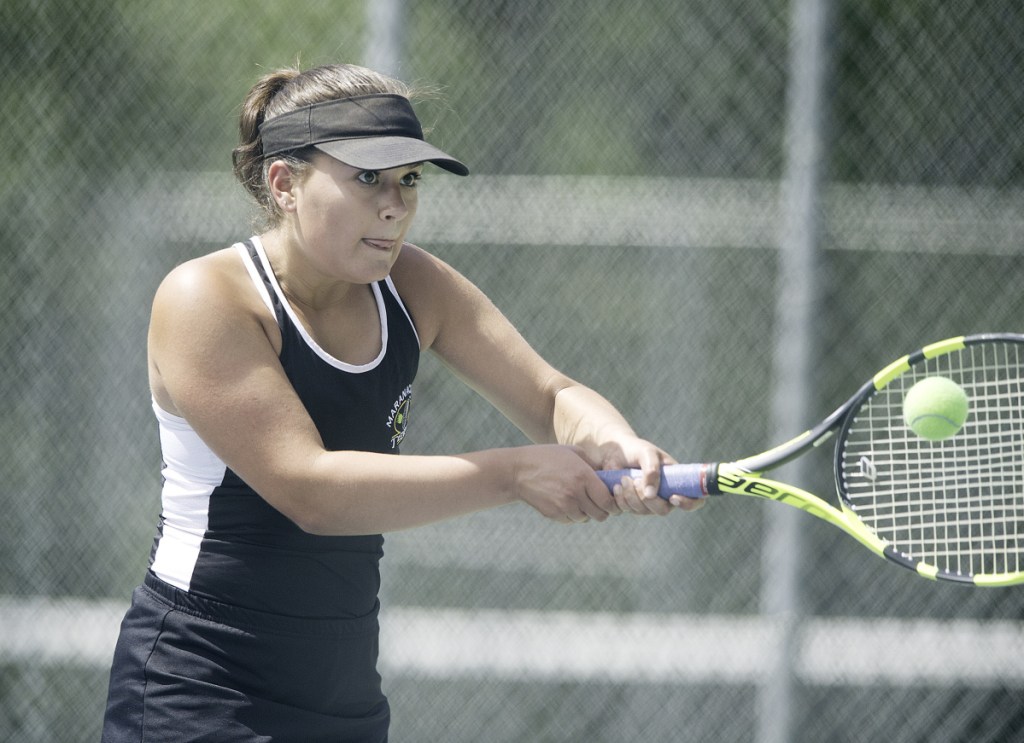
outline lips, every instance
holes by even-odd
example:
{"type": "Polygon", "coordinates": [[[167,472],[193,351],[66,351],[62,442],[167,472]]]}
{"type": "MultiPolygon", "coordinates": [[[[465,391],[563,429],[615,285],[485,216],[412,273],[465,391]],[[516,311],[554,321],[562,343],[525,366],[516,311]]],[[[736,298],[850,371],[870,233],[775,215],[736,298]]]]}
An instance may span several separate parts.
{"type": "Polygon", "coordinates": [[[364,238],[362,242],[373,248],[380,250],[391,250],[394,246],[396,240],[390,239],[364,238]]]}

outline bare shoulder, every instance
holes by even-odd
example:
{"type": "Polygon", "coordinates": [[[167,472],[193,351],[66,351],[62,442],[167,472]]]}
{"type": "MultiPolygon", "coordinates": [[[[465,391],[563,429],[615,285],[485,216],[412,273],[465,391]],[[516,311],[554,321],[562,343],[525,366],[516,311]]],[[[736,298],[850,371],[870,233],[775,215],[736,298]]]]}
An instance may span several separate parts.
{"type": "Polygon", "coordinates": [[[439,258],[411,243],[405,243],[392,270],[392,276],[397,286],[408,291],[428,291],[435,288],[443,288],[442,284],[458,274],[453,268],[439,258]]]}
{"type": "Polygon", "coordinates": [[[182,263],[170,271],[158,287],[153,303],[151,325],[166,322],[182,323],[196,327],[205,327],[211,324],[234,323],[242,316],[259,318],[261,324],[277,326],[253,283],[237,250],[233,248],[227,248],[182,263]]]}
{"type": "Polygon", "coordinates": [[[424,348],[431,348],[445,357],[457,344],[473,344],[481,337],[511,337],[515,333],[504,316],[487,296],[469,279],[444,261],[414,246],[406,244],[392,272],[395,284],[411,312],[424,348]]]}
{"type": "Polygon", "coordinates": [[[424,348],[430,347],[447,318],[460,312],[459,296],[464,294],[473,285],[455,269],[443,260],[412,244],[406,242],[391,272],[391,276],[402,299],[411,313],[424,348]]]}
{"type": "Polygon", "coordinates": [[[261,347],[280,352],[280,335],[273,317],[260,298],[236,249],[228,248],[183,263],[171,270],[161,283],[153,300],[148,337],[150,377],[154,395],[171,412],[176,412],[167,388],[174,385],[174,369],[198,369],[209,365],[211,359],[227,359],[244,356],[244,347],[261,347]]]}
{"type": "Polygon", "coordinates": [[[157,301],[171,301],[178,307],[196,302],[203,304],[211,301],[221,303],[244,299],[249,293],[241,280],[245,273],[241,260],[234,248],[227,248],[204,256],[192,259],[175,267],[165,277],[158,288],[156,297],[157,301]]]}

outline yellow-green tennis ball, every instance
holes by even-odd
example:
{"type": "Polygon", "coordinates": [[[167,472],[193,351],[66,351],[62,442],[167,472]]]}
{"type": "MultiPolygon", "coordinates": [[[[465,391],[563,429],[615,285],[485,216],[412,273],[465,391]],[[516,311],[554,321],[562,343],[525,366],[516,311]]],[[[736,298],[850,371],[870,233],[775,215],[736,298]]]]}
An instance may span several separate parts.
{"type": "Polygon", "coordinates": [[[946,377],[932,376],[921,380],[911,387],[905,397],[903,406],[904,420],[914,433],[923,438],[933,441],[939,441],[950,438],[960,430],[967,418],[969,407],[967,395],[959,385],[946,377]]]}

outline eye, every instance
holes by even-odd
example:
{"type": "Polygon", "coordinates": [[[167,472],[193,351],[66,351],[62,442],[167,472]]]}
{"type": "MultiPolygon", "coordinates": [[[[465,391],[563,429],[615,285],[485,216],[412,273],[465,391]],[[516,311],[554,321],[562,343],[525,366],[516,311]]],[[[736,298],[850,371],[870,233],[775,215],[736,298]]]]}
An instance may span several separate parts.
{"type": "Polygon", "coordinates": [[[418,171],[413,171],[404,175],[401,180],[401,184],[404,186],[413,188],[417,186],[422,179],[422,172],[418,171]]]}
{"type": "Polygon", "coordinates": [[[379,183],[380,179],[380,174],[376,171],[362,171],[357,176],[357,180],[367,185],[375,185],[379,183]]]}

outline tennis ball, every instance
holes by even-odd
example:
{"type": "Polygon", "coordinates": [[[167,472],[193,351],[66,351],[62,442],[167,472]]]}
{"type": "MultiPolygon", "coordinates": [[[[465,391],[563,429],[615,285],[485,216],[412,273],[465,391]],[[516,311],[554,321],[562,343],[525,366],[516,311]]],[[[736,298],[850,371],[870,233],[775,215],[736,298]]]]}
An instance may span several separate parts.
{"type": "Polygon", "coordinates": [[[932,441],[940,441],[950,438],[958,432],[967,418],[969,406],[967,395],[959,385],[945,377],[933,376],[925,378],[913,385],[904,398],[903,409],[905,423],[919,436],[932,441]]]}

